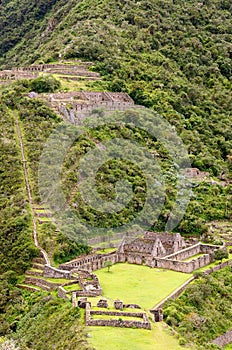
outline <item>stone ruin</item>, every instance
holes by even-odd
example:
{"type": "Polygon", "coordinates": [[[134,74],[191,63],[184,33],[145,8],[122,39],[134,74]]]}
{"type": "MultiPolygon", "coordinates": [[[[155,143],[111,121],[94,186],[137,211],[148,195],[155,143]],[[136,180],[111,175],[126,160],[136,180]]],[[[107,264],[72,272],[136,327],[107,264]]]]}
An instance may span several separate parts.
{"type": "Polygon", "coordinates": [[[84,118],[92,113],[95,109],[100,108],[104,108],[109,111],[120,110],[124,110],[134,106],[134,102],[131,98],[127,93],[115,92],[91,92],[81,91],[79,92],[56,93],[54,94],[44,95],[44,98],[46,98],[53,108],[57,110],[68,120],[74,125],[78,125],[84,118]]]}
{"type": "Polygon", "coordinates": [[[118,262],[118,256],[116,251],[108,254],[93,254],[85,255],[78,257],[78,258],[66,263],[60,265],[59,268],[65,270],[71,271],[74,270],[79,271],[80,269],[84,269],[88,271],[92,271],[100,269],[104,267],[105,263],[105,262],[110,261],[114,264],[118,262]]]}
{"type": "Polygon", "coordinates": [[[27,72],[22,70],[16,69],[12,69],[14,70],[6,70],[0,71],[0,84],[8,83],[8,82],[21,79],[33,79],[38,77],[38,73],[34,72],[27,72]]]}
{"type": "Polygon", "coordinates": [[[210,176],[211,175],[207,172],[200,171],[198,168],[186,168],[185,171],[185,175],[189,178],[191,179],[202,180],[205,178],[210,176]]]}
{"type": "Polygon", "coordinates": [[[114,305],[115,309],[120,310],[124,309],[123,308],[123,301],[119,300],[115,300],[114,303],[114,305]]]}
{"type": "Polygon", "coordinates": [[[132,240],[124,239],[118,249],[118,262],[127,262],[142,265],[142,264],[153,267],[172,270],[187,273],[191,273],[195,270],[211,263],[214,259],[214,251],[220,248],[220,246],[198,243],[188,246],[183,238],[179,233],[174,234],[164,233],[146,232],[143,237],[134,239],[132,240]]]}
{"type": "MultiPolygon", "coordinates": [[[[75,278],[75,281],[71,281],[61,285],[58,289],[58,296],[65,299],[69,299],[69,294],[72,294],[72,301],[74,305],[78,296],[87,297],[94,297],[102,295],[102,290],[97,276],[96,275],[85,270],[78,270],[78,277],[76,277],[77,272],[75,268],[74,270],[70,271],[69,272],[70,273],[72,274],[72,278],[75,278]],[[68,286],[72,286],[70,285],[77,285],[80,287],[71,292],[66,290],[65,289],[64,287],[68,286]]],[[[61,271],[67,272],[67,270],[63,270],[61,271]]]]}
{"type": "Polygon", "coordinates": [[[102,308],[108,308],[109,307],[108,302],[106,299],[100,299],[97,304],[97,307],[102,308]]]}
{"type": "Polygon", "coordinates": [[[186,243],[179,233],[174,234],[150,232],[145,232],[144,236],[130,240],[125,238],[121,243],[118,249],[119,262],[127,262],[137,264],[144,264],[150,266],[154,258],[158,257],[162,257],[175,252],[182,249],[186,247],[186,243]]]}
{"type": "Polygon", "coordinates": [[[88,80],[97,80],[101,79],[99,73],[88,70],[90,66],[93,66],[93,63],[89,62],[76,61],[74,64],[70,62],[65,63],[49,64],[35,64],[25,67],[14,68],[11,70],[6,70],[0,71],[0,84],[6,83],[10,81],[21,79],[33,79],[39,76],[40,73],[58,74],[59,75],[66,79],[75,80],[85,79],[88,80]]]}
{"type": "Polygon", "coordinates": [[[85,256],[81,256],[78,258],[59,266],[60,269],[71,271],[74,269],[85,269],[89,271],[92,271],[100,269],[104,267],[106,261],[111,261],[113,264],[121,262],[127,262],[129,263],[148,266],[152,268],[158,268],[167,269],[187,273],[191,273],[195,270],[211,263],[214,258],[214,251],[220,248],[220,246],[198,243],[188,245],[179,233],[171,234],[166,232],[162,233],[152,232],[145,232],[143,237],[138,237],[133,239],[125,237],[116,251],[106,254],[92,254],[85,256]]]}
{"type": "MultiPolygon", "coordinates": [[[[88,297],[83,297],[85,298],[80,298],[77,303],[77,305],[80,309],[81,308],[85,309],[88,301],[87,298],[88,297]]],[[[73,298],[75,299],[76,296],[74,294],[73,298]]],[[[91,303],[89,303],[90,305],[91,307],[91,303]]]]}
{"type": "MultiPolygon", "coordinates": [[[[85,305],[85,322],[87,326],[103,326],[129,328],[134,328],[147,329],[151,330],[151,323],[150,323],[146,313],[142,311],[132,311],[134,312],[126,311],[117,311],[123,309],[119,308],[114,310],[103,310],[91,309],[91,303],[85,300],[84,299],[84,304],[82,300],[80,305],[85,305]],[[98,314],[101,318],[97,318],[98,314]],[[124,320],[123,317],[127,317],[124,320]],[[102,317],[104,315],[104,320],[102,317]]],[[[101,308],[103,307],[99,300],[97,307],[101,308]]],[[[118,305],[118,300],[114,302],[114,305],[118,305]]],[[[120,301],[120,306],[124,304],[120,301]]]]}

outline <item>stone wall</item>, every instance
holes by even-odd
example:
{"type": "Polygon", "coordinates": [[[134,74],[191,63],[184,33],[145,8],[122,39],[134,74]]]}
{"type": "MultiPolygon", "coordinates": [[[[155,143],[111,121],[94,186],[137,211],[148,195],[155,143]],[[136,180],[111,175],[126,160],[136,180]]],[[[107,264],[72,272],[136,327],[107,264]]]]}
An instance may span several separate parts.
{"type": "Polygon", "coordinates": [[[198,244],[186,248],[182,250],[172,254],[165,256],[165,259],[175,260],[179,260],[179,261],[190,258],[190,257],[198,254],[201,253],[201,245],[200,243],[196,243],[198,244]]]}
{"type": "Polygon", "coordinates": [[[165,256],[165,259],[175,260],[179,260],[179,261],[187,259],[191,257],[200,253],[213,254],[215,250],[219,249],[221,247],[219,246],[207,244],[204,244],[200,242],[199,243],[183,249],[179,251],[172,254],[168,255],[165,256]]]}
{"type": "Polygon", "coordinates": [[[21,79],[32,79],[38,77],[38,73],[32,72],[27,72],[20,70],[2,70],[4,71],[0,71],[0,79],[2,82],[14,80],[21,79]]]}
{"type": "Polygon", "coordinates": [[[232,330],[229,331],[224,334],[220,336],[211,342],[213,343],[219,346],[219,347],[223,347],[231,343],[232,343],[232,330]]]}
{"type": "Polygon", "coordinates": [[[91,310],[90,313],[92,315],[101,315],[118,316],[118,317],[123,316],[132,317],[143,318],[144,314],[144,312],[135,312],[117,311],[111,311],[95,310],[91,310]]]}
{"type": "Polygon", "coordinates": [[[64,264],[62,264],[58,267],[61,269],[67,270],[80,269],[84,269],[90,272],[96,270],[103,268],[106,261],[110,261],[114,264],[118,261],[118,257],[117,253],[110,253],[108,254],[98,254],[90,255],[80,258],[77,259],[64,264]]]}
{"type": "Polygon", "coordinates": [[[141,313],[135,312],[135,313],[111,311],[103,311],[91,310],[90,305],[89,303],[86,304],[85,315],[85,322],[87,326],[106,326],[113,327],[132,328],[151,329],[151,325],[146,314],[145,313],[141,313]],[[92,315],[118,316],[119,318],[124,316],[128,316],[132,318],[132,320],[126,320],[104,319],[91,319],[92,315]],[[141,321],[133,320],[133,317],[141,318],[141,321]]]}
{"type": "Polygon", "coordinates": [[[232,266],[232,259],[231,259],[229,260],[228,260],[219,264],[208,269],[204,271],[204,274],[210,274],[214,272],[218,271],[223,268],[227,266],[232,266]]]}
{"type": "Polygon", "coordinates": [[[35,285],[43,289],[48,291],[57,289],[59,285],[51,282],[49,282],[39,278],[30,277],[26,276],[24,283],[27,284],[35,285]]]}
{"type": "Polygon", "coordinates": [[[205,266],[209,264],[213,261],[213,257],[209,254],[204,254],[204,255],[194,259],[191,261],[187,262],[175,260],[172,260],[164,258],[156,259],[155,263],[155,267],[172,270],[185,273],[191,273],[195,270],[205,266]]]}
{"type": "Polygon", "coordinates": [[[102,294],[102,290],[98,290],[92,291],[93,290],[86,291],[88,290],[83,290],[81,291],[79,290],[75,292],[76,294],[76,296],[81,297],[94,297],[101,296],[102,294]]]}
{"type": "Polygon", "coordinates": [[[220,248],[220,246],[199,243],[192,246],[179,251],[170,255],[168,255],[162,258],[157,258],[151,262],[149,266],[173,270],[175,271],[187,273],[191,273],[195,270],[205,266],[213,262],[213,254],[215,250],[220,248]],[[200,253],[205,253],[204,255],[194,258],[194,256],[200,253]],[[181,261],[189,258],[193,255],[193,259],[190,261],[181,261]]]}
{"type": "Polygon", "coordinates": [[[66,119],[70,121],[71,123],[75,125],[79,125],[80,121],[89,116],[90,116],[94,109],[103,107],[107,111],[128,110],[126,109],[134,107],[125,102],[102,102],[100,103],[92,103],[88,104],[84,103],[80,104],[74,103],[71,109],[66,107],[67,106],[63,104],[59,104],[58,108],[60,113],[64,115],[66,119]]]}
{"type": "Polygon", "coordinates": [[[70,271],[57,269],[51,266],[47,265],[45,265],[44,268],[43,276],[46,277],[54,278],[58,278],[73,279],[72,273],[70,271]]]}
{"type": "Polygon", "coordinates": [[[150,312],[154,315],[157,310],[161,310],[166,301],[168,301],[170,299],[174,299],[176,298],[184,291],[188,284],[189,284],[196,278],[193,276],[184,283],[172,293],[168,296],[165,298],[150,310],[150,312]]]}
{"type": "Polygon", "coordinates": [[[67,294],[68,294],[66,290],[61,286],[59,286],[58,289],[58,297],[61,298],[68,300],[69,300],[69,298],[67,294]]]}
{"type": "Polygon", "coordinates": [[[120,251],[107,254],[97,254],[85,256],[61,265],[60,264],[59,268],[65,270],[81,269],[85,269],[91,272],[92,271],[100,269],[104,267],[105,262],[111,260],[113,264],[120,262],[127,262],[132,264],[145,265],[149,266],[153,268],[155,267],[159,268],[168,269],[180,272],[191,273],[195,270],[205,266],[209,264],[213,261],[213,253],[216,248],[217,250],[219,246],[208,245],[199,243],[190,247],[180,250],[177,252],[167,256],[154,258],[150,255],[143,251],[139,252],[140,251],[125,253],[120,251]],[[199,254],[200,253],[205,253],[204,255],[194,258],[190,261],[180,261],[183,259],[187,259],[192,256],[199,254]]]}

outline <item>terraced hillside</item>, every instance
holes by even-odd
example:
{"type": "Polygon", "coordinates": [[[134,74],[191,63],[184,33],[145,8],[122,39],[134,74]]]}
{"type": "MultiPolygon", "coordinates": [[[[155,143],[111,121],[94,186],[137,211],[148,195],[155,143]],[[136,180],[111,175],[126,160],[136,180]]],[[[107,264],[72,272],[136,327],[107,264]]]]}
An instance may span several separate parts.
{"type": "MultiPolygon", "coordinates": [[[[71,349],[88,349],[86,332],[79,318],[84,315],[77,309],[72,309],[69,302],[57,300],[55,289],[66,281],[57,279],[55,284],[43,276],[45,257],[56,266],[91,250],[88,246],[70,238],[89,235],[86,225],[76,225],[67,219],[65,226],[54,220],[53,214],[40,197],[38,185],[38,172],[39,160],[46,141],[63,119],[78,124],[96,102],[103,95],[102,106],[108,98],[114,109],[114,98],[126,97],[121,103],[142,105],[163,116],[184,142],[192,164],[189,174],[193,186],[191,199],[183,219],[176,229],[188,238],[199,237],[207,242],[219,243],[231,241],[232,197],[232,136],[231,101],[232,49],[231,14],[232,6],[229,0],[196,1],[168,0],[114,0],[110,2],[106,0],[47,0],[1,0],[0,5],[0,92],[1,98],[0,115],[1,145],[0,186],[0,217],[1,269],[0,290],[3,297],[0,302],[0,334],[20,340],[22,348],[49,349],[71,349]],[[38,257],[42,249],[48,254],[38,257]],[[41,290],[48,288],[49,294],[41,290]]],[[[172,214],[172,209],[177,197],[176,180],[176,165],[163,145],[148,133],[128,126],[122,127],[111,123],[100,128],[89,130],[72,144],[64,159],[61,184],[66,200],[66,208],[71,207],[76,216],[92,227],[102,226],[107,229],[107,236],[100,242],[93,237],[93,242],[104,250],[108,246],[115,245],[119,242],[112,239],[112,227],[124,225],[140,211],[146,199],[146,183],[138,166],[123,159],[124,151],[119,159],[113,160],[100,167],[96,177],[97,190],[104,201],[113,201],[116,196],[116,185],[119,179],[125,179],[134,191],[133,203],[120,213],[111,216],[96,212],[82,200],[77,181],[77,171],[81,158],[93,149],[104,150],[104,143],[116,137],[138,143],[158,160],[165,182],[165,200],[160,216],[151,229],[162,231],[172,214]]],[[[186,294],[168,308],[165,321],[183,336],[187,334],[190,342],[205,347],[202,329],[210,322],[205,333],[209,341],[231,326],[229,272],[228,268],[225,273],[218,274],[200,281],[203,291],[190,287],[186,294]],[[207,310],[201,305],[204,298],[209,299],[207,310]],[[218,317],[216,327],[212,317],[218,317]]],[[[161,327],[156,327],[156,343],[165,348],[180,348],[176,339],[165,336],[161,327]]],[[[106,334],[105,329],[92,330],[94,345],[101,347],[106,334]]],[[[122,340],[124,333],[118,331],[119,341],[111,330],[108,334],[117,346],[126,347],[122,340]]],[[[134,330],[127,335],[133,344],[135,335],[134,330]]],[[[154,339],[149,337],[147,349],[152,348],[154,339]]],[[[63,286],[67,293],[78,286],[63,286]]],[[[136,234],[141,228],[135,225],[131,230],[136,234]]],[[[102,111],[98,109],[94,116],[101,116],[102,111]]],[[[180,344],[186,343],[186,339],[180,338],[180,344]]],[[[130,117],[138,117],[133,111],[130,117]]],[[[141,333],[142,342],[146,337],[141,333]]]]}

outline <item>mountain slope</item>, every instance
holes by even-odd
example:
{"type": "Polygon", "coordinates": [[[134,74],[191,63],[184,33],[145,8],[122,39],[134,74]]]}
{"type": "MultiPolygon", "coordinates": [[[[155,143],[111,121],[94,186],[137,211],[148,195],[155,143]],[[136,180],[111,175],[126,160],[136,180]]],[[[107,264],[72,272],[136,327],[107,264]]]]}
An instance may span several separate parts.
{"type": "Polygon", "coordinates": [[[2,21],[0,32],[2,43],[0,64],[4,67],[43,61],[47,62],[56,60],[60,57],[73,58],[82,58],[95,61],[96,68],[111,81],[108,88],[114,91],[126,91],[134,98],[135,102],[153,108],[163,115],[176,127],[187,146],[192,159],[193,165],[203,170],[210,168],[212,175],[218,175],[223,171],[228,173],[228,163],[231,158],[231,100],[232,44],[232,32],[230,20],[231,6],[229,1],[214,0],[209,3],[205,1],[201,3],[195,0],[186,2],[178,1],[112,1],[109,6],[108,1],[50,1],[44,5],[42,1],[35,4],[24,1],[16,6],[16,1],[3,2],[1,8],[2,21]],[[9,6],[14,6],[14,12],[9,14],[9,6]],[[26,12],[32,5],[33,11],[26,12]],[[12,30],[11,25],[12,21],[15,23],[12,30]]]}

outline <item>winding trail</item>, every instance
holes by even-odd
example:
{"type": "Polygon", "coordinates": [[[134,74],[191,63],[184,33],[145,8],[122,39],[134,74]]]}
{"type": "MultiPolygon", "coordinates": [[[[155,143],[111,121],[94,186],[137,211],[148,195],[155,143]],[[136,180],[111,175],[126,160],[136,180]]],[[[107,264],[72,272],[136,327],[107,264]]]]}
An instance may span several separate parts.
{"type": "Polygon", "coordinates": [[[30,185],[29,180],[27,166],[27,161],[25,155],[23,140],[21,131],[18,117],[16,112],[13,112],[13,116],[15,121],[15,125],[19,142],[21,151],[21,155],[23,167],[24,175],[28,197],[30,207],[32,215],[33,227],[33,237],[35,246],[39,249],[43,256],[47,265],[51,266],[50,260],[46,251],[39,245],[38,240],[37,225],[34,208],[33,207],[33,201],[31,193],[30,185]]]}

